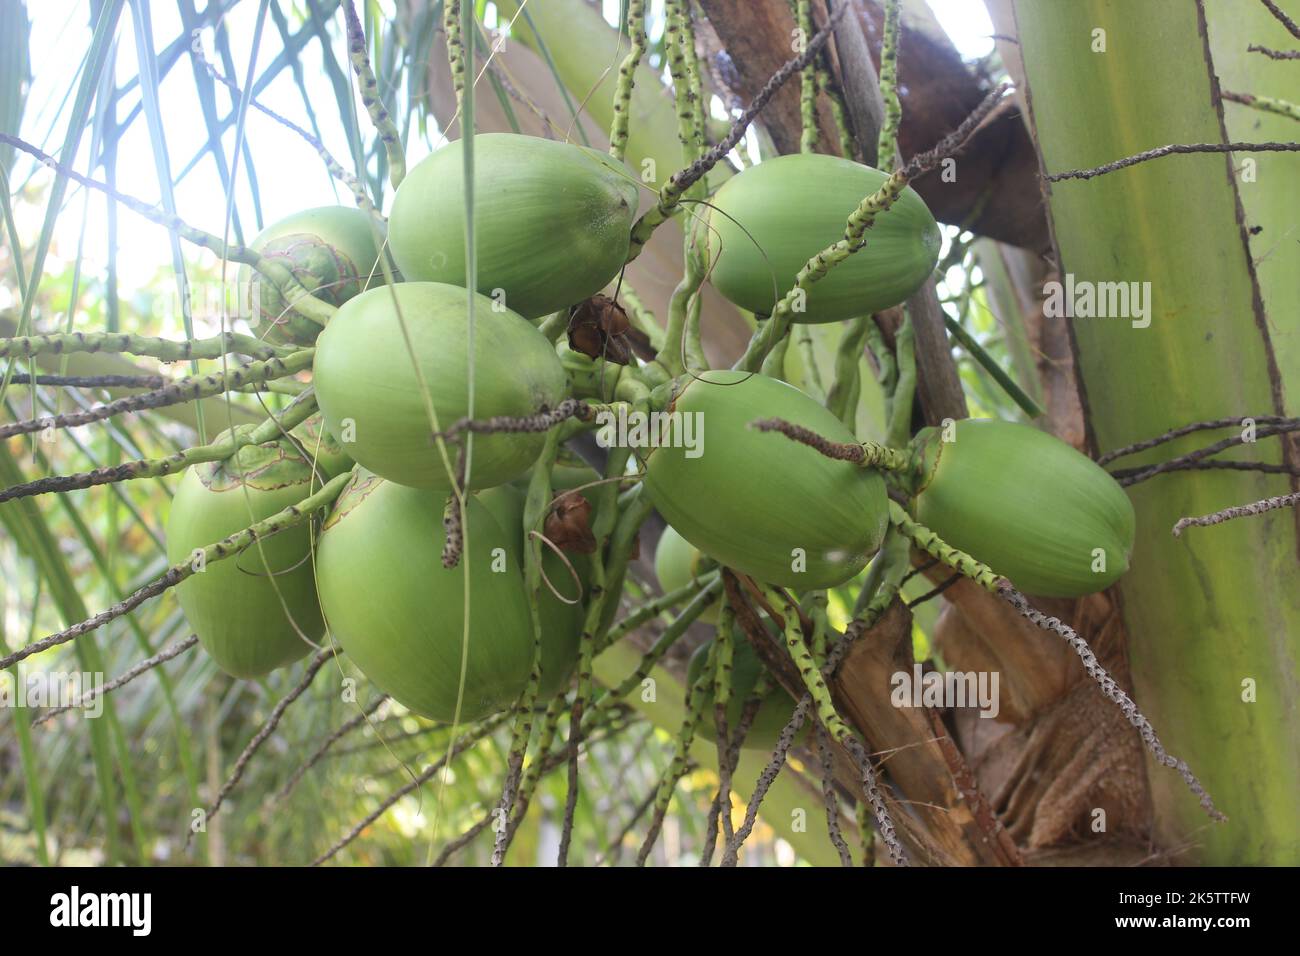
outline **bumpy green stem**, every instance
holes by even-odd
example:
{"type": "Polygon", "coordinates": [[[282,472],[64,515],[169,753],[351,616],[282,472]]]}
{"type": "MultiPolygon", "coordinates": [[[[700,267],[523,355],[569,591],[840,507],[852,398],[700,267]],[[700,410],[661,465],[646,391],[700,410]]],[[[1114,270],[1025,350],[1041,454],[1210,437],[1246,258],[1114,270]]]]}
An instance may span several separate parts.
{"type": "MultiPolygon", "coordinates": [[[[569,735],[569,781],[557,865],[566,866],[574,812],[579,792],[578,755],[582,737],[582,716],[592,693],[592,676],[594,652],[605,601],[618,599],[607,590],[604,549],[614,529],[618,514],[618,484],[614,481],[600,486],[594,496],[595,517],[590,527],[597,546],[590,560],[591,593],[579,642],[579,657],[577,669],[577,689],[572,708],[569,735]]],[[[631,451],[625,448],[610,449],[606,465],[606,478],[614,478],[623,476],[631,451]]]]}
{"type": "Polygon", "coordinates": [[[913,543],[917,549],[929,555],[974,581],[991,593],[996,593],[1000,576],[990,568],[968,554],[949,545],[933,531],[911,518],[899,504],[890,501],[890,518],[894,526],[913,543]]]}
{"type": "Polygon", "coordinates": [[[849,7],[845,4],[836,7],[826,23],[811,40],[803,53],[787,62],[772,76],[741,115],[735,121],[725,137],[688,166],[673,175],[661,190],[659,201],[633,225],[628,258],[629,263],[638,256],[656,228],[675,215],[687,191],[696,183],[740,142],[749,126],[786,81],[815,58],[825,46],[834,28],[849,7]]]}
{"type": "Polygon", "coordinates": [[[315,349],[304,349],[283,359],[278,358],[252,363],[207,375],[185,378],[163,388],[142,394],[128,396],[82,411],[57,416],[26,420],[0,426],[0,439],[43,431],[47,427],[66,428],[88,424],[127,412],[186,402],[221,394],[244,386],[290,375],[310,367],[315,349]]]}
{"type": "Polygon", "coordinates": [[[100,352],[132,354],[154,358],[163,362],[174,362],[198,359],[218,359],[229,354],[238,354],[264,360],[291,355],[298,346],[276,346],[250,336],[230,334],[210,338],[177,341],[169,339],[112,332],[92,333],[70,332],[0,339],[0,358],[33,357],[44,354],[96,353],[100,352]]]}
{"type": "MultiPolygon", "coordinates": [[[[526,555],[524,577],[529,600],[533,639],[533,647],[529,679],[515,709],[515,717],[507,763],[507,771],[500,804],[500,816],[503,821],[509,820],[514,810],[514,803],[528,743],[532,733],[533,711],[542,679],[542,623],[540,609],[542,543],[539,536],[551,498],[551,469],[558,451],[557,432],[553,429],[548,432],[540,461],[534,466],[525,503],[522,532],[525,537],[526,555]]],[[[491,865],[500,867],[508,846],[509,828],[503,825],[496,830],[491,865]]]]}
{"type": "Polygon", "coordinates": [[[687,712],[678,731],[672,760],[667,770],[659,782],[656,792],[653,816],[647,835],[638,853],[637,866],[644,866],[658,837],[676,786],[688,769],[689,751],[694,739],[697,728],[703,719],[708,699],[708,691],[714,684],[719,647],[716,639],[710,650],[703,672],[689,690],[687,704],[687,712]]]}
{"type": "MultiPolygon", "coordinates": [[[[404,178],[406,167],[400,136],[396,126],[382,100],[375,75],[370,64],[363,27],[351,0],[344,0],[343,4],[348,42],[348,57],[358,81],[358,91],[374,126],[384,146],[388,162],[390,183],[395,190],[404,178]]],[[[459,8],[459,0],[447,0],[447,8],[459,8]]]]}
{"type": "Polygon", "coordinates": [[[906,866],[907,858],[897,839],[891,815],[881,793],[870,758],[863,746],[837,712],[823,674],[814,659],[808,645],[795,627],[788,627],[784,635],[787,648],[799,672],[806,690],[812,699],[814,709],[821,724],[830,734],[854,759],[862,776],[864,792],[872,807],[878,828],[889,849],[896,864],[906,866]]]}
{"type": "Polygon", "coordinates": [[[723,587],[720,577],[714,577],[665,629],[658,639],[642,657],[636,669],[618,685],[598,699],[595,711],[604,711],[617,706],[621,700],[640,686],[648,677],[665,654],[714,600],[723,587]]]}
{"type": "Polygon", "coordinates": [[[833,83],[827,70],[819,68],[817,74],[819,91],[826,95],[830,105],[831,112],[838,135],[841,154],[846,158],[853,160],[856,156],[856,146],[849,131],[846,106],[840,93],[833,83]]]}
{"type": "Polygon", "coordinates": [[[875,442],[851,443],[834,442],[811,430],[781,419],[765,419],[752,422],[751,427],[762,432],[777,432],[794,441],[812,448],[824,456],[836,460],[848,461],[869,469],[902,473],[911,472],[916,466],[915,460],[908,451],[888,447],[875,442]]]}
{"type": "Polygon", "coordinates": [[[688,82],[688,93],[694,127],[692,133],[695,157],[703,154],[706,142],[705,132],[706,117],[701,68],[697,50],[695,28],[690,0],[678,0],[681,52],[688,82]]]}
{"type": "Polygon", "coordinates": [[[690,90],[682,48],[681,8],[682,0],[665,0],[664,52],[668,65],[678,122],[678,134],[685,160],[689,163],[697,156],[695,137],[695,120],[690,101],[690,90]]]}
{"type": "Polygon", "coordinates": [[[610,135],[610,155],[620,162],[624,161],[628,139],[631,103],[636,71],[644,55],[647,43],[645,24],[645,0],[628,0],[626,28],[631,44],[631,49],[620,65],[613,104],[613,116],[610,135]]]}
{"type": "Polygon", "coordinates": [[[881,170],[889,171],[894,168],[897,151],[897,136],[901,118],[901,107],[898,88],[898,49],[900,0],[885,0],[885,12],[879,75],[879,88],[884,104],[884,119],[879,133],[877,155],[881,170]]]}
{"type": "Polygon", "coordinates": [[[351,478],[349,473],[333,479],[312,495],[220,541],[200,549],[185,563],[171,566],[157,579],[101,613],[24,647],[0,660],[1,671],[26,658],[84,635],[129,612],[144,602],[189,578],[202,566],[240,554],[259,541],[304,523],[316,512],[331,505],[351,478]]]}
{"type": "Polygon", "coordinates": [[[681,587],[659,597],[643,603],[633,612],[629,614],[603,634],[594,651],[597,656],[619,639],[638,628],[664,611],[696,596],[705,587],[718,585],[720,572],[714,571],[706,574],[681,587]]]}
{"type": "Polygon", "coordinates": [[[314,414],[317,407],[313,395],[304,392],[302,397],[288,406],[280,416],[266,420],[251,430],[225,435],[211,444],[190,447],[165,458],[136,460],[77,474],[49,476],[0,490],[0,502],[47,493],[58,493],[129,480],[163,477],[198,463],[225,460],[241,448],[274,440],[314,414]]]}
{"type": "Polygon", "coordinates": [[[1223,99],[1238,103],[1265,112],[1269,112],[1296,120],[1300,120],[1300,104],[1295,103],[1271,97],[1251,94],[1240,94],[1226,91],[1221,94],[1223,99]]]}
{"type": "MultiPolygon", "coordinates": [[[[817,83],[817,69],[815,61],[810,61],[801,72],[801,130],[800,149],[804,154],[813,152],[817,142],[818,135],[816,109],[817,83]]],[[[811,5],[810,0],[796,0],[796,20],[805,42],[813,33],[811,5]]]]}
{"type": "Polygon", "coordinates": [[[715,725],[719,774],[719,788],[717,806],[724,837],[724,846],[729,846],[734,838],[731,816],[732,767],[730,753],[730,732],[728,727],[727,712],[731,699],[734,659],[734,611],[724,593],[714,640],[716,654],[713,686],[714,704],[713,720],[715,725]]]}
{"type": "Polygon", "coordinates": [[[549,703],[540,726],[535,758],[524,771],[518,790],[512,815],[508,824],[504,848],[508,848],[515,832],[524,819],[541,777],[547,758],[550,754],[558,731],[559,720],[567,705],[565,694],[559,692],[549,703]]]}

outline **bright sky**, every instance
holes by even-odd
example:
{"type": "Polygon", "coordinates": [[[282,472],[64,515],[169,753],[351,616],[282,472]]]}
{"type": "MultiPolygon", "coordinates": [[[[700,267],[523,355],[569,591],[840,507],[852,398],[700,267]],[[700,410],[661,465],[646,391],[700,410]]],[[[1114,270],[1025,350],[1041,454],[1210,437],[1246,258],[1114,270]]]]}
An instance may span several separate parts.
{"type": "MultiPolygon", "coordinates": [[[[60,149],[70,103],[62,103],[89,45],[88,5],[74,0],[43,0],[28,5],[33,21],[31,56],[35,74],[22,129],[23,137],[54,154],[60,149]]],[[[339,194],[315,152],[301,139],[255,111],[248,112],[247,135],[258,175],[264,222],[269,223],[302,208],[351,200],[339,194]]],[[[195,93],[191,61],[185,55],[162,82],[160,94],[172,175],[179,173],[206,143],[206,129],[195,93]]],[[[119,280],[122,297],[128,299],[151,278],[159,266],[172,262],[166,232],[125,209],[119,217],[119,280]]],[[[93,273],[107,262],[106,205],[102,196],[72,187],[55,234],[60,254],[74,256],[85,218],[83,269],[93,273]]],[[[213,159],[206,157],[175,186],[176,206],[185,221],[219,235],[225,219],[225,193],[213,159]]],[[[159,201],[158,176],[146,122],[138,118],[119,144],[118,189],[150,202],[159,201]]],[[[993,29],[982,4],[969,0],[927,0],[962,55],[972,59],[989,53],[993,29]]],[[[317,112],[326,147],[349,167],[347,142],[316,43],[311,43],[302,54],[304,81],[317,112]]],[[[233,56],[244,84],[259,3],[246,0],[227,14],[233,56]]],[[[286,69],[259,97],[260,102],[307,127],[307,118],[299,90],[286,69]]],[[[119,86],[136,74],[135,27],[128,3],[118,26],[116,71],[119,86]]],[[[154,48],[159,49],[182,32],[178,12],[173,4],[150,4],[154,48]]],[[[256,230],[245,167],[241,160],[237,196],[247,238],[256,230]]],[[[278,35],[268,17],[259,61],[259,72],[280,48],[278,35]]],[[[20,235],[36,236],[44,211],[20,206],[20,235]]],[[[76,168],[85,170],[92,138],[87,132],[76,168]]],[[[231,103],[226,90],[218,88],[218,111],[224,115],[231,103]]],[[[607,18],[616,19],[620,0],[603,0],[607,18]]],[[[137,102],[139,92],[131,92],[119,107],[122,115],[137,102]]],[[[14,179],[21,184],[32,166],[20,161],[14,179]]],[[[227,158],[234,148],[233,128],[223,140],[227,158]]],[[[204,47],[213,63],[212,35],[204,33],[204,47]]],[[[410,160],[419,159],[424,148],[412,145],[410,160]]],[[[340,43],[336,53],[346,69],[346,59],[340,43]]],[[[7,305],[5,292],[0,289],[0,306],[7,305]]],[[[49,267],[58,270],[63,264],[55,259],[49,267]]]]}

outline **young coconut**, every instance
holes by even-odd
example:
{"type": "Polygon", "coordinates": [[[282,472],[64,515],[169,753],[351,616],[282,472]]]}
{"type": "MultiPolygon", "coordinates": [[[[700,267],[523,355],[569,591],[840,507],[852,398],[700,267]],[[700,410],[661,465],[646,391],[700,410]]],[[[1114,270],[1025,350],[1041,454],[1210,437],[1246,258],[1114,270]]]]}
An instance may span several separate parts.
{"type": "Polygon", "coordinates": [[[1024,592],[1046,597],[1077,597],[1105,589],[1126,572],[1134,541],[1135,517],[1131,501],[1117,482],[1098,465],[1059,439],[1028,425],[988,420],[958,420],[949,426],[924,428],[912,441],[921,469],[913,502],[915,518],[952,546],[983,562],[1024,592]]]}
{"type": "MultiPolygon", "coordinates": [[[[731,674],[731,692],[726,715],[728,734],[734,734],[740,722],[746,703],[765,668],[743,632],[737,627],[733,632],[733,664],[731,674]]],[[[774,685],[763,698],[742,746],[747,749],[773,750],[782,731],[794,713],[795,703],[780,685],[774,685]]],[[[686,686],[692,687],[703,672],[713,642],[712,638],[699,647],[689,662],[686,686]]],[[[716,722],[713,718],[713,689],[709,686],[703,720],[697,726],[696,734],[711,742],[716,742],[716,722]]]]}
{"type": "Polygon", "coordinates": [[[460,721],[472,721],[509,708],[524,689],[531,670],[533,642],[527,599],[513,541],[486,506],[472,496],[466,500],[468,546],[455,569],[442,566],[444,501],[426,491],[408,488],[358,469],[322,528],[316,563],[324,613],[330,631],[354,663],[377,687],[413,711],[439,721],[452,721],[456,712],[464,636],[465,576],[469,575],[469,628],[460,721]]]}
{"type": "MultiPolygon", "coordinates": [[[[519,134],[490,133],[474,136],[474,218],[477,235],[476,256],[478,292],[502,298],[505,306],[528,319],[543,316],[587,299],[615,278],[626,260],[638,195],[636,178],[604,152],[519,134]]],[[[395,194],[389,225],[390,246],[405,278],[465,285],[462,143],[455,140],[435,152],[410,170],[395,194]]]]}
{"type": "MultiPolygon", "coordinates": [[[[330,432],[357,463],[389,480],[446,494],[450,489],[450,476],[432,436],[424,389],[438,416],[438,427],[446,430],[468,414],[467,335],[467,291],[458,287],[431,282],[405,282],[364,292],[342,306],[318,340],[313,366],[316,396],[330,432]],[[412,354],[421,371],[418,377],[413,367],[412,354]]],[[[549,340],[515,312],[494,308],[492,300],[478,295],[475,316],[475,418],[531,415],[543,407],[554,408],[565,396],[565,376],[549,340]]],[[[473,489],[492,487],[524,473],[540,455],[546,437],[543,433],[475,434],[468,486],[473,489]]],[[[455,469],[456,446],[449,446],[451,468],[455,469]]]]}
{"type": "MultiPolygon", "coordinates": [[[[310,559],[311,534],[304,524],[267,538],[237,555],[211,564],[179,584],[176,592],[185,616],[201,643],[223,671],[237,678],[258,678],[305,655],[324,633],[310,559]]],[[[166,531],[167,558],[173,565],[191,561],[194,552],[300,501],[320,486],[311,467],[290,441],[282,440],[243,447],[229,460],[195,465],[186,471],[172,503],[166,531]]],[[[254,426],[238,426],[237,432],[254,426]]]]}
{"type": "MultiPolygon", "coordinates": [[[[289,269],[306,290],[322,301],[338,306],[370,287],[384,284],[385,278],[375,240],[376,229],[382,241],[385,226],[360,209],[329,205],[296,213],[266,228],[253,241],[250,248],[289,269]]],[[[274,284],[245,264],[239,270],[238,285],[242,305],[256,335],[276,344],[312,344],[322,327],[294,310],[274,284]]]]}
{"type": "MultiPolygon", "coordinates": [[[[654,560],[655,573],[661,590],[666,594],[683,587],[699,576],[704,555],[670,526],[665,526],[657,545],[654,560]]],[[[717,624],[720,610],[720,601],[713,601],[701,614],[699,620],[709,624],[717,624]]]]}
{"type": "MultiPolygon", "coordinates": [[[[718,291],[733,303],[763,316],[771,312],[778,299],[794,285],[796,275],[812,257],[845,237],[846,220],[864,198],[876,192],[888,178],[884,172],[841,158],[815,153],[778,156],[750,168],[726,182],[712,199],[706,228],[713,267],[708,278],[718,291]]],[[[894,205],[882,214],[867,234],[864,246],[807,289],[806,308],[791,315],[794,322],[821,323],[841,320],[891,307],[903,302],[923,284],[937,264],[941,238],[937,224],[921,197],[908,186],[894,205]]]]}
{"type": "Polygon", "coordinates": [[[879,547],[889,523],[885,483],[877,471],[825,457],[811,448],[750,426],[757,419],[780,418],[812,430],[836,442],[855,443],[855,437],[830,411],[792,386],[767,376],[730,370],[716,370],[678,380],[668,411],[678,416],[671,438],[680,438],[682,421],[695,423],[698,454],[675,440],[648,452],[645,484],[655,507],[688,542],[723,565],[767,583],[804,590],[836,586],[858,574],[879,547]]]}

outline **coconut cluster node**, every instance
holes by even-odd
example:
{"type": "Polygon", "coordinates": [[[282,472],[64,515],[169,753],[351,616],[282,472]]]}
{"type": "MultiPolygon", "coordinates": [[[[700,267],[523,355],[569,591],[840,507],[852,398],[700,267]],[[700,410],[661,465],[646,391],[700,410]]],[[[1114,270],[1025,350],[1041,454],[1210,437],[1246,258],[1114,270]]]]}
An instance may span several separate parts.
{"type": "MultiPolygon", "coordinates": [[[[252,247],[336,310],[323,329],[262,276],[243,270],[253,332],[276,343],[314,343],[312,386],[319,411],[278,441],[246,447],[226,462],[193,466],[184,478],[169,521],[168,548],[173,562],[305,498],[329,478],[352,473],[320,529],[313,562],[311,528],[303,524],[181,584],[180,600],[200,640],[225,671],[248,678],[298,659],[328,631],[376,687],[416,712],[438,720],[472,720],[513,706],[533,674],[534,630],[525,570],[531,532],[544,536],[537,616],[543,698],[566,687],[576,662],[596,541],[590,530],[592,496],[572,490],[601,480],[593,469],[563,452],[551,470],[554,499],[536,528],[523,527],[528,477],[547,441],[544,431],[476,431],[465,481],[466,547],[456,568],[443,567],[444,509],[462,463],[456,428],[464,419],[526,418],[570,398],[630,400],[706,423],[704,455],[668,443],[642,454],[645,494],[668,523],[654,560],[663,591],[680,589],[717,565],[799,593],[841,585],[860,574],[881,546],[890,522],[889,491],[906,501],[914,518],[1031,594],[1073,596],[1104,588],[1125,571],[1133,539],[1133,508],[1110,476],[1064,444],[1028,426],[973,421],[921,432],[911,444],[912,468],[893,473],[834,458],[753,423],[777,418],[844,446],[858,440],[825,406],[777,377],[731,370],[643,374],[650,342],[608,292],[628,259],[639,183],[624,165],[595,150],[516,134],[483,134],[474,139],[475,282],[467,289],[462,142],[452,142],[416,165],[397,188],[388,225],[360,210],[331,207],[291,215],[260,234],[252,247]],[[539,329],[540,318],[569,318],[558,343],[539,329]]],[[[884,172],[829,155],[807,154],[770,159],[727,180],[696,218],[711,283],[728,300],[763,317],[813,264],[830,263],[791,314],[793,322],[833,322],[895,306],[923,285],[938,261],[939,228],[921,198],[907,187],[848,250],[846,221],[889,178],[884,172]]],[[[779,688],[765,700],[749,741],[769,747],[794,705],[779,688]]],[[[763,667],[745,640],[737,641],[732,722],[763,667]]],[[[720,604],[714,600],[701,619],[716,625],[720,604]]]]}

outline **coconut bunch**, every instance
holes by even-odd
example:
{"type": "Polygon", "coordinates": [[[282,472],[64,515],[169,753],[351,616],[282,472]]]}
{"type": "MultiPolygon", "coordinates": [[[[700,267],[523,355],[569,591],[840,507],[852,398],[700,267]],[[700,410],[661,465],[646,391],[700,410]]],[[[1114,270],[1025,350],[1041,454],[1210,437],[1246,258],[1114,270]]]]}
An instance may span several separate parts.
{"type": "MultiPolygon", "coordinates": [[[[1090,459],[1031,425],[962,420],[877,444],[858,440],[843,414],[782,380],[781,359],[792,325],[858,321],[908,300],[934,273],[941,239],[934,217],[909,183],[955,152],[1000,100],[1000,89],[934,150],[884,170],[812,151],[761,162],[711,192],[705,174],[734,147],[780,83],[812,65],[834,25],[833,17],[714,146],[705,148],[698,103],[682,112],[686,162],[638,217],[642,182],[624,160],[632,70],[620,71],[610,153],[520,134],[483,134],[445,144],[406,173],[399,136],[369,90],[363,42],[352,46],[361,91],[387,149],[396,189],[387,221],[371,207],[309,209],[272,226],[236,254],[249,333],[175,344],[126,336],[92,343],[170,360],[245,355],[249,363],[170,387],[162,402],[275,385],[293,397],[277,415],[171,457],[6,490],[7,497],[183,472],[167,526],[168,575],[99,619],[99,624],[172,586],[201,645],[230,676],[255,679],[311,653],[339,649],[378,691],[428,719],[461,724],[510,713],[515,719],[502,805],[509,820],[536,781],[521,772],[538,705],[569,709],[571,760],[584,732],[642,680],[695,620],[715,629],[691,660],[678,754],[653,803],[660,822],[696,734],[716,742],[724,769],[742,746],[773,751],[776,768],[796,740],[831,738],[858,763],[866,801],[894,859],[905,858],[862,743],[837,711],[826,684],[848,645],[827,624],[824,593],[915,548],[1034,615],[1022,594],[1072,598],[1109,588],[1129,567],[1135,513],[1119,483],[1090,459]],[[619,306],[622,269],[670,218],[686,221],[686,270],[664,332],[619,306]],[[565,443],[598,429],[602,412],[687,416],[704,424],[702,453],[674,444],[609,447],[604,476],[571,458],[565,443]],[[733,369],[711,369],[701,360],[699,291],[707,283],[757,320],[751,344],[733,369]],[[674,615],[636,673],[601,695],[593,686],[591,661],[604,647],[667,611],[674,615]],[[622,618],[638,529],[653,509],[668,522],[654,561],[663,596],[622,618]]],[[[1133,706],[1068,627],[1045,624],[1074,644],[1103,691],[1124,708],[1133,706]]],[[[858,633],[874,623],[897,594],[897,578],[864,601],[858,633]]],[[[6,342],[8,356],[78,347],[68,336],[6,342]]],[[[452,3],[447,4],[453,73],[466,96],[464,52],[452,3]]],[[[0,666],[84,634],[90,621],[7,657],[0,666]]],[[[1135,709],[1125,711],[1161,755],[1156,734],[1135,709]]],[[[689,90],[694,46],[673,75],[689,90]]],[[[911,394],[894,396],[909,425],[911,394]]],[[[498,832],[498,861],[513,829],[498,832]]],[[[1169,758],[1196,791],[1190,770],[1169,758]]],[[[549,708],[542,735],[556,730],[549,708]]]]}

